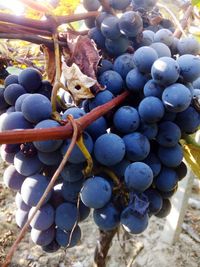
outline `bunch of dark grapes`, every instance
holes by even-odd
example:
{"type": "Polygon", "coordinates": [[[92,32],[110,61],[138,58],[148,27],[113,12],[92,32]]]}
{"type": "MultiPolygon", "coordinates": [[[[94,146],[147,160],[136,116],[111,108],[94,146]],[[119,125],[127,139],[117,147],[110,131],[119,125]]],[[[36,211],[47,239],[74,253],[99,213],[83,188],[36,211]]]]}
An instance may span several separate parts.
{"type": "MultiPolygon", "coordinates": [[[[169,29],[160,29],[156,32],[143,29],[143,22],[139,11],[131,11],[129,7],[139,7],[150,11],[154,6],[156,1],[129,1],[109,0],[111,7],[123,13],[120,18],[103,10],[94,22],[96,26],[89,31],[89,36],[96,44],[103,56],[98,68],[97,77],[98,81],[105,89],[97,93],[93,99],[84,101],[79,107],[72,107],[60,113],[64,121],[70,113],[76,119],[81,117],[95,108],[111,100],[125,90],[130,92],[128,99],[108,116],[102,116],[85,129],[83,136],[84,144],[92,156],[94,163],[94,169],[89,177],[85,177],[83,171],[87,165],[85,157],[76,145],[73,150],[68,162],[61,173],[57,184],[49,194],[43,206],[37,213],[30,226],[32,240],[46,251],[51,252],[55,251],[60,247],[73,247],[78,243],[81,237],[81,230],[78,224],[87,218],[92,208],[94,222],[99,228],[106,231],[114,229],[121,225],[128,233],[139,234],[146,229],[151,216],[162,218],[170,213],[171,206],[170,199],[177,190],[179,181],[186,176],[187,168],[183,161],[183,151],[180,140],[184,134],[192,134],[196,132],[200,124],[200,115],[194,100],[199,100],[200,92],[200,72],[199,43],[194,39],[189,37],[177,40],[169,29]],[[136,39],[140,34],[140,43],[136,39]]],[[[52,174],[57,168],[70,145],[71,139],[61,140],[40,141],[22,144],[2,145],[1,150],[1,157],[9,164],[4,174],[4,181],[7,186],[17,191],[16,198],[16,221],[19,227],[23,227],[27,219],[31,215],[48,184],[52,174]]],[[[51,85],[46,81],[42,81],[41,75],[35,70],[29,68],[22,71],[19,76],[11,75],[5,79],[5,89],[1,89],[0,102],[0,109],[2,114],[0,118],[0,131],[17,129],[61,127],[59,123],[51,119],[52,112],[50,100],[51,85]]],[[[84,7],[88,10],[98,10],[101,5],[97,0],[83,0],[84,7]]]]}

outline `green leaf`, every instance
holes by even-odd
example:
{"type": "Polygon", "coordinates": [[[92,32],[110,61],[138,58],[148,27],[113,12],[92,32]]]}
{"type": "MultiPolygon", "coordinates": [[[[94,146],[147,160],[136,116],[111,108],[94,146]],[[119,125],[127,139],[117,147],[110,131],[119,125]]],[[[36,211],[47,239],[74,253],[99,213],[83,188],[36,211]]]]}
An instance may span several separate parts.
{"type": "Polygon", "coordinates": [[[22,70],[22,69],[15,67],[7,67],[6,69],[10,74],[19,75],[22,70]]]}
{"type": "Polygon", "coordinates": [[[195,6],[200,7],[200,0],[192,0],[192,5],[195,6]]]}
{"type": "Polygon", "coordinates": [[[72,0],[74,1],[68,0],[61,0],[57,3],[59,3],[55,8],[54,6],[53,13],[53,14],[59,16],[57,15],[62,16],[72,14],[73,14],[75,10],[78,6],[80,4],[80,0],[72,0]]]}
{"type": "Polygon", "coordinates": [[[186,144],[188,145],[183,145],[184,157],[191,169],[195,176],[199,179],[200,179],[200,148],[195,146],[191,144],[186,144]]]}

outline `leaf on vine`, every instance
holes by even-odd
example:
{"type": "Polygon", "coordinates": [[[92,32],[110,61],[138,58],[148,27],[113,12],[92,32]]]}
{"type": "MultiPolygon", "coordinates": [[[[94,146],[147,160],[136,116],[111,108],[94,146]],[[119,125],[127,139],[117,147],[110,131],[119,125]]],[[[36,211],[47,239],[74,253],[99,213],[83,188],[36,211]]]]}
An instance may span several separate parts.
{"type": "Polygon", "coordinates": [[[81,101],[79,100],[93,98],[94,96],[90,89],[96,82],[97,81],[93,79],[82,73],[79,67],[74,63],[70,67],[65,64],[67,63],[63,63],[62,68],[62,78],[64,79],[64,83],[66,86],[68,90],[73,97],[74,100],[77,104],[81,101]]]}
{"type": "Polygon", "coordinates": [[[186,144],[188,145],[183,145],[184,157],[194,174],[196,176],[200,179],[200,148],[196,147],[195,146],[191,144],[186,144]]]}
{"type": "Polygon", "coordinates": [[[56,0],[51,3],[50,4],[48,0],[41,0],[37,2],[36,2],[32,0],[21,0],[26,6],[24,14],[26,17],[34,19],[41,19],[44,15],[45,14],[49,14],[59,16],[63,16],[73,14],[75,10],[78,6],[80,4],[80,0],[72,0],[74,1],[68,0],[56,0]]]}
{"type": "Polygon", "coordinates": [[[21,73],[22,69],[17,67],[10,66],[5,69],[10,73],[8,74],[19,75],[21,73]]]}
{"type": "Polygon", "coordinates": [[[195,6],[199,7],[200,9],[200,0],[192,0],[192,5],[195,6]]]}
{"type": "Polygon", "coordinates": [[[86,35],[83,36],[78,33],[68,29],[67,35],[66,35],[68,47],[67,54],[65,57],[65,62],[66,60],[67,65],[71,65],[73,62],[78,65],[80,69],[84,74],[93,79],[96,80],[95,86],[93,87],[93,91],[97,92],[104,89],[98,82],[96,77],[97,67],[100,60],[100,57],[97,49],[93,41],[86,35]]]}
{"type": "Polygon", "coordinates": [[[44,45],[41,46],[41,47],[43,51],[45,59],[45,71],[47,75],[49,82],[52,83],[54,82],[56,73],[55,62],[55,53],[53,49],[52,50],[46,46],[44,45]]]}
{"type": "Polygon", "coordinates": [[[36,10],[32,9],[28,7],[27,7],[24,15],[25,15],[26,18],[37,19],[41,19],[43,15],[44,14],[36,10]]]}
{"type": "Polygon", "coordinates": [[[54,6],[53,13],[54,15],[59,16],[71,14],[73,14],[75,10],[80,3],[80,0],[72,0],[74,1],[68,0],[59,0],[61,1],[57,1],[58,5],[54,6]]]}

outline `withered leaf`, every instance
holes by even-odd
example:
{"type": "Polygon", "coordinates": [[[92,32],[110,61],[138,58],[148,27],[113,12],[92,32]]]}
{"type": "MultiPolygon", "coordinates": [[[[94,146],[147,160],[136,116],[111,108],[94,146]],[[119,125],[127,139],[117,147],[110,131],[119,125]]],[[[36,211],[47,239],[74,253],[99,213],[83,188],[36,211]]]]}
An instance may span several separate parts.
{"type": "Polygon", "coordinates": [[[79,104],[80,100],[85,99],[93,98],[94,96],[90,90],[90,86],[91,88],[96,82],[97,81],[93,79],[82,73],[78,66],[74,63],[70,67],[65,64],[67,63],[63,63],[62,68],[62,79],[64,79],[64,82],[67,88],[67,89],[73,97],[74,101],[79,104]]]}
{"type": "Polygon", "coordinates": [[[53,83],[55,79],[56,69],[55,65],[56,67],[55,60],[55,54],[54,49],[50,49],[50,48],[44,45],[41,45],[41,47],[43,51],[45,59],[45,71],[47,75],[49,81],[53,84],[53,83]]]}
{"type": "Polygon", "coordinates": [[[183,145],[183,147],[184,157],[194,174],[199,180],[200,178],[200,148],[195,146],[191,144],[186,144],[188,145],[183,145]]]}
{"type": "Polygon", "coordinates": [[[66,64],[69,66],[73,64],[74,63],[80,68],[81,72],[96,81],[95,85],[95,89],[96,93],[100,90],[104,89],[99,84],[96,77],[97,67],[100,60],[100,57],[98,51],[94,42],[86,35],[77,35],[79,34],[68,29],[68,33],[66,35],[68,48],[67,55],[65,58],[66,64]]]}

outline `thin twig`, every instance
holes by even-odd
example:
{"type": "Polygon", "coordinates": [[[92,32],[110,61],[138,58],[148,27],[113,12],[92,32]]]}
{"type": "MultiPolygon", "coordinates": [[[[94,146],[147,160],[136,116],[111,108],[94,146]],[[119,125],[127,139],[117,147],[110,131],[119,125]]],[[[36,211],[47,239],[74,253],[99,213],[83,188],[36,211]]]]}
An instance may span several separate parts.
{"type": "MultiPolygon", "coordinates": [[[[189,18],[190,18],[193,12],[193,6],[192,5],[188,6],[188,7],[182,20],[181,19],[181,23],[182,29],[185,29],[187,27],[189,18]]],[[[183,33],[179,30],[181,29],[177,29],[174,33],[174,35],[175,37],[180,38],[182,34],[183,33]]]]}
{"type": "Polygon", "coordinates": [[[185,223],[184,224],[183,222],[182,227],[187,234],[194,240],[199,243],[200,243],[200,238],[198,234],[199,233],[196,233],[192,227],[185,223]]]}
{"type": "Polygon", "coordinates": [[[133,266],[133,263],[136,258],[144,248],[144,244],[140,242],[138,244],[137,242],[134,250],[134,252],[131,259],[127,265],[126,267],[130,267],[133,266]]]}
{"type": "Polygon", "coordinates": [[[178,29],[185,38],[187,36],[185,32],[184,33],[184,29],[183,27],[174,14],[168,7],[160,3],[157,3],[157,6],[162,8],[166,10],[172,18],[174,21],[178,29]]]}
{"type": "Polygon", "coordinates": [[[105,11],[111,14],[115,15],[115,13],[113,9],[111,7],[108,0],[100,0],[98,1],[102,4],[101,5],[105,11]]]}
{"type": "MultiPolygon", "coordinates": [[[[11,57],[10,59],[9,57],[10,62],[14,62],[15,64],[17,63],[20,67],[20,64],[25,65],[28,67],[32,67],[36,69],[40,72],[43,73],[43,71],[44,71],[42,67],[40,67],[33,63],[33,60],[29,59],[30,58],[23,59],[15,57],[11,57]]],[[[39,63],[39,60],[38,61],[39,63]]]]}
{"type": "Polygon", "coordinates": [[[89,12],[80,14],[76,14],[64,16],[60,16],[56,17],[57,25],[57,26],[61,26],[60,25],[69,23],[77,21],[84,20],[88,18],[96,17],[101,13],[98,11],[93,11],[89,12]]]}
{"type": "Polygon", "coordinates": [[[69,248],[71,243],[73,234],[77,225],[78,225],[79,219],[80,213],[79,215],[80,201],[80,195],[78,196],[77,205],[77,219],[73,226],[72,230],[71,230],[68,243],[66,248],[69,248]]]}
{"type": "Polygon", "coordinates": [[[93,169],[93,161],[92,157],[84,143],[83,137],[81,134],[77,141],[77,145],[86,159],[87,161],[87,165],[83,172],[84,176],[87,177],[87,176],[91,175],[91,173],[93,169]]]}
{"type": "MultiPolygon", "coordinates": [[[[72,31],[72,29],[68,27],[67,30],[67,32],[69,32],[76,35],[80,35],[83,36],[88,35],[89,30],[78,31],[74,29],[72,31]]],[[[62,39],[61,40],[64,38],[65,41],[66,39],[66,37],[64,37],[60,34],[60,36],[58,36],[62,39]]]]}
{"type": "Polygon", "coordinates": [[[8,253],[4,263],[2,267],[8,267],[16,250],[18,246],[18,245],[24,237],[32,220],[39,209],[40,209],[44,202],[47,196],[52,189],[55,183],[63,169],[74,147],[75,146],[78,135],[78,128],[76,123],[72,116],[69,115],[68,118],[73,128],[73,136],[69,147],[65,155],[58,168],[54,174],[44,193],[38,203],[30,217],[27,221],[26,223],[21,230],[16,240],[10,249],[9,253],[8,253]]]}

